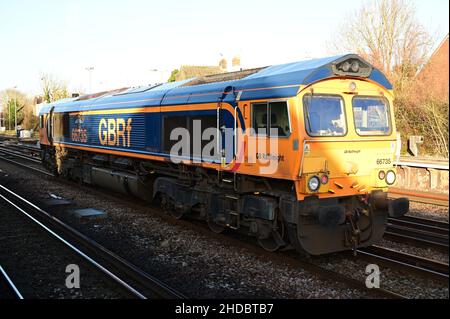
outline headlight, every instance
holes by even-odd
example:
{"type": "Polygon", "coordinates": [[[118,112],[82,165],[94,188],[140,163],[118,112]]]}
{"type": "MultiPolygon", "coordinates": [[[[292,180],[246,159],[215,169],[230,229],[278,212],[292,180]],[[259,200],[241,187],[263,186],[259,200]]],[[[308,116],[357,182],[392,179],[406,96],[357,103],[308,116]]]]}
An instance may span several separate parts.
{"type": "Polygon", "coordinates": [[[310,191],[315,192],[320,188],[320,181],[318,177],[317,176],[313,176],[309,179],[308,183],[308,187],[310,191]]]}
{"type": "Polygon", "coordinates": [[[389,185],[393,185],[395,183],[396,179],[396,175],[394,171],[388,171],[386,174],[386,183],[389,185]]]}

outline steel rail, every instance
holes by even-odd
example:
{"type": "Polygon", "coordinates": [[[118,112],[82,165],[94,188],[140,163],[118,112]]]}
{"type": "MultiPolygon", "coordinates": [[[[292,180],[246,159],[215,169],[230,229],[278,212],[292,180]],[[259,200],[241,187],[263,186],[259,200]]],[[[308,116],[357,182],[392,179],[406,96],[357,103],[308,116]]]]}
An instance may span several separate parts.
{"type": "Polygon", "coordinates": [[[414,223],[419,223],[423,225],[432,226],[446,229],[448,233],[449,226],[449,222],[440,221],[432,219],[420,217],[406,215],[399,218],[389,218],[395,220],[400,220],[409,222],[414,223]]]}
{"type": "Polygon", "coordinates": [[[384,236],[387,240],[403,243],[407,243],[411,245],[427,248],[431,248],[446,253],[449,251],[449,227],[448,223],[427,219],[409,216],[404,216],[400,218],[388,218],[387,229],[384,236]]]}
{"type": "Polygon", "coordinates": [[[394,267],[398,267],[413,271],[425,276],[434,278],[440,281],[448,282],[449,276],[449,265],[444,263],[429,259],[405,253],[391,249],[374,245],[366,248],[358,249],[357,251],[358,255],[362,255],[364,257],[372,258],[393,265],[394,267]]]}
{"type": "Polygon", "coordinates": [[[17,151],[12,150],[8,148],[0,146],[0,152],[5,154],[14,156],[33,162],[40,164],[42,163],[40,159],[36,159],[35,157],[27,156],[26,156],[21,153],[17,151]]]}
{"type": "Polygon", "coordinates": [[[289,259],[289,263],[296,265],[317,275],[326,279],[333,281],[338,281],[346,284],[356,289],[359,289],[380,296],[387,298],[394,299],[409,299],[403,295],[387,289],[381,288],[372,289],[367,287],[365,283],[359,280],[343,274],[337,271],[334,271],[318,265],[312,262],[297,259],[297,258],[287,256],[283,256],[289,259]]]}
{"type": "Polygon", "coordinates": [[[3,142],[0,142],[0,146],[3,147],[14,149],[16,151],[24,152],[24,151],[34,156],[39,156],[41,152],[41,150],[40,148],[36,146],[32,146],[20,143],[15,144],[11,144],[3,142]]]}
{"type": "Polygon", "coordinates": [[[49,233],[90,263],[99,270],[119,284],[136,297],[141,299],[156,298],[161,298],[176,299],[185,298],[185,296],[153,277],[141,270],[134,265],[125,260],[63,222],[7,188],[0,184],[0,189],[6,192],[22,203],[30,207],[49,223],[74,241],[92,254],[96,255],[97,259],[101,259],[103,263],[107,263],[112,268],[121,273],[121,275],[117,275],[92,257],[58,234],[36,218],[0,193],[0,197],[25,215],[49,233]],[[130,281],[135,281],[133,286],[123,279],[125,276],[130,281]],[[140,290],[134,287],[136,285],[140,286],[140,290]]]}
{"type": "Polygon", "coordinates": [[[18,144],[14,145],[6,144],[1,145],[0,143],[0,146],[15,152],[19,152],[21,154],[26,154],[26,155],[31,157],[32,158],[39,159],[40,161],[42,151],[38,148],[34,147],[31,148],[23,145],[18,144]]]}
{"type": "Polygon", "coordinates": [[[11,291],[11,293],[15,299],[23,300],[24,298],[13,282],[8,275],[2,266],[0,264],[0,281],[4,282],[5,286],[11,291]]]}
{"type": "Polygon", "coordinates": [[[405,216],[400,218],[389,218],[387,224],[387,229],[385,233],[385,239],[401,242],[405,242],[414,245],[423,247],[436,249],[448,253],[449,247],[449,229],[448,223],[415,217],[409,216],[405,216]]]}
{"type": "Polygon", "coordinates": [[[9,155],[1,152],[3,151],[0,151],[0,160],[2,160],[6,162],[8,162],[14,165],[26,168],[27,169],[34,171],[47,176],[55,177],[55,175],[45,170],[43,170],[27,165],[23,163],[18,162],[8,158],[4,157],[4,155],[9,155]]]}
{"type": "Polygon", "coordinates": [[[437,233],[410,227],[406,226],[401,226],[392,224],[388,224],[387,231],[396,234],[413,237],[419,240],[424,240],[448,246],[448,235],[437,234],[437,233]]]}
{"type": "Polygon", "coordinates": [[[27,144],[20,142],[14,145],[18,147],[18,148],[27,149],[31,151],[41,152],[40,151],[42,150],[37,146],[32,146],[29,144],[27,144]]]}
{"type": "Polygon", "coordinates": [[[449,227],[448,223],[436,221],[428,219],[424,219],[413,217],[405,216],[401,218],[388,218],[388,225],[400,226],[414,230],[426,232],[430,234],[435,234],[438,236],[444,236],[448,240],[449,231],[449,227]]]}
{"type": "Polygon", "coordinates": [[[448,253],[449,251],[449,245],[447,244],[443,244],[423,239],[419,239],[413,236],[410,236],[386,231],[384,235],[384,238],[391,241],[400,243],[404,244],[408,244],[419,247],[426,248],[430,248],[444,253],[448,253]]]}

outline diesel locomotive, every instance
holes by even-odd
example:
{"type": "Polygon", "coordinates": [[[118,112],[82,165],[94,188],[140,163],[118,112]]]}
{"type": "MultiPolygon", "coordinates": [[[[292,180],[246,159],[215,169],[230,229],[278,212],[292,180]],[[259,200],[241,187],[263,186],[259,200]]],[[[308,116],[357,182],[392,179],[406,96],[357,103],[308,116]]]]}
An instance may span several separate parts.
{"type": "Polygon", "coordinates": [[[159,203],[174,218],[193,218],[205,220],[212,231],[237,230],[256,237],[260,245],[271,252],[290,245],[303,254],[320,255],[368,246],[380,240],[384,234],[388,216],[401,216],[409,211],[408,199],[388,200],[387,191],[396,181],[394,161],[400,147],[395,126],[392,86],[382,72],[357,55],[350,54],[208,76],[151,86],[121,89],[62,100],[44,106],[40,112],[40,139],[43,166],[56,174],[88,184],[101,186],[159,203]]]}

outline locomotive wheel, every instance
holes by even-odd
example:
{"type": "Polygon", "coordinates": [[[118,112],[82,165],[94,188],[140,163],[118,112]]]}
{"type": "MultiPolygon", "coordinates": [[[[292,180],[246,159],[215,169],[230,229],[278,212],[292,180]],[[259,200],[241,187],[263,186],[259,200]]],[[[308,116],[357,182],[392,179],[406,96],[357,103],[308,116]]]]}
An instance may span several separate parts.
{"type": "Polygon", "coordinates": [[[208,227],[209,227],[211,231],[217,234],[218,234],[222,233],[225,229],[225,227],[214,222],[213,218],[212,218],[211,214],[208,213],[207,218],[208,227]]]}
{"type": "Polygon", "coordinates": [[[171,208],[173,209],[169,210],[169,214],[176,219],[178,219],[178,220],[183,218],[184,214],[184,212],[176,209],[177,208],[171,208]]]}
{"type": "Polygon", "coordinates": [[[177,219],[181,219],[183,217],[184,213],[183,211],[177,210],[173,201],[171,198],[164,194],[162,195],[161,196],[161,206],[164,211],[169,214],[173,217],[177,219]]]}
{"type": "Polygon", "coordinates": [[[298,226],[293,224],[290,224],[286,225],[288,237],[290,243],[297,252],[304,257],[309,258],[310,258],[310,256],[304,249],[298,239],[297,228],[298,226]]]}
{"type": "Polygon", "coordinates": [[[262,239],[258,239],[258,244],[265,250],[269,252],[274,252],[278,250],[285,245],[284,241],[283,241],[281,236],[278,232],[274,231],[272,231],[268,238],[262,239]]]}
{"type": "Polygon", "coordinates": [[[277,230],[272,230],[268,236],[267,238],[258,238],[258,242],[261,247],[267,251],[272,252],[274,252],[281,248],[286,244],[284,240],[283,239],[285,231],[283,223],[280,223],[280,228],[278,229],[282,232],[281,233],[277,230]]]}

